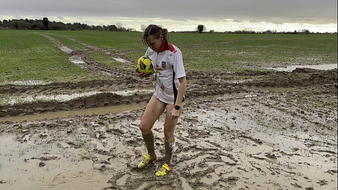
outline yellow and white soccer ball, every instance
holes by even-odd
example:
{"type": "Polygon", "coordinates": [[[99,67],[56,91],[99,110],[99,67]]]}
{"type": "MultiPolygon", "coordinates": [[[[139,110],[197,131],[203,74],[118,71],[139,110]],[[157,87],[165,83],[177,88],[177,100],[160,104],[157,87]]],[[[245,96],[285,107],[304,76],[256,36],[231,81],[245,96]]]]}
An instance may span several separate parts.
{"type": "Polygon", "coordinates": [[[151,59],[150,58],[146,56],[143,56],[139,58],[136,65],[136,71],[142,73],[149,74],[153,74],[155,72],[153,68],[151,59]]]}

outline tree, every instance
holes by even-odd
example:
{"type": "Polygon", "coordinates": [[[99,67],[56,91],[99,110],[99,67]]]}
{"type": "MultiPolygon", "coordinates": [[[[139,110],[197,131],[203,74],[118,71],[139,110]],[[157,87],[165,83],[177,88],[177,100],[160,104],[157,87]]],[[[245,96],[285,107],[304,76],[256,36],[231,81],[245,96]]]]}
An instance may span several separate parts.
{"type": "Polygon", "coordinates": [[[48,30],[49,30],[48,25],[49,25],[49,21],[47,17],[44,17],[42,21],[44,26],[45,26],[45,29],[48,30]]]}
{"type": "Polygon", "coordinates": [[[16,30],[17,29],[19,28],[19,24],[16,20],[13,24],[16,30]]]}
{"type": "Polygon", "coordinates": [[[300,32],[306,34],[310,34],[310,31],[308,29],[304,29],[300,32]]]}
{"type": "Polygon", "coordinates": [[[198,32],[201,33],[205,30],[206,30],[205,26],[203,25],[198,25],[197,28],[198,32]]]}
{"type": "Polygon", "coordinates": [[[114,25],[108,25],[107,28],[109,31],[117,31],[118,29],[118,27],[114,25]]]}

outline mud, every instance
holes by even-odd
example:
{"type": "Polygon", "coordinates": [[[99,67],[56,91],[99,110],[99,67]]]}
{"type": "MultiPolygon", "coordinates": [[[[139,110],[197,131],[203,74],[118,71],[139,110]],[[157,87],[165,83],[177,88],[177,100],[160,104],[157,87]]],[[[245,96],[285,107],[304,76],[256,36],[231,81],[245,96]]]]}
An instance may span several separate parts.
{"type": "Polygon", "coordinates": [[[124,96],[118,95],[111,93],[103,93],[99,94],[93,95],[92,96],[76,98],[76,99],[64,102],[52,101],[41,101],[19,104],[15,105],[3,106],[0,107],[0,117],[9,116],[13,116],[30,114],[37,113],[49,112],[58,111],[75,110],[89,108],[108,106],[126,104],[138,103],[147,102],[150,98],[152,94],[137,94],[130,96],[124,96]]]}
{"type": "Polygon", "coordinates": [[[58,119],[72,117],[84,116],[97,115],[101,115],[114,113],[118,113],[122,112],[135,110],[144,108],[146,105],[146,103],[138,103],[140,104],[135,104],[119,105],[100,107],[83,109],[70,111],[60,111],[46,112],[38,114],[35,113],[30,115],[18,116],[14,116],[0,117],[0,122],[4,123],[28,121],[38,121],[45,120],[58,119]]]}
{"type": "Polygon", "coordinates": [[[154,173],[163,161],[164,151],[163,130],[164,114],[154,125],[156,152],[159,158],[153,165],[143,170],[136,169],[136,164],[146,152],[139,128],[140,120],[145,104],[151,96],[152,92],[136,93],[139,90],[151,88],[151,79],[146,83],[134,78],[126,76],[128,72],[112,70],[117,73],[111,80],[101,81],[87,81],[75,83],[56,83],[41,85],[0,85],[0,96],[15,96],[20,97],[31,96],[77,94],[98,91],[112,92],[120,90],[120,94],[100,93],[59,102],[55,101],[33,101],[28,103],[0,106],[0,189],[124,189],[254,189],[337,189],[337,70],[320,71],[311,69],[300,68],[290,72],[254,72],[230,73],[215,73],[188,71],[188,87],[184,109],[177,126],[175,134],[177,147],[173,160],[173,171],[166,177],[155,177],[154,173]]]}
{"type": "Polygon", "coordinates": [[[91,91],[80,93],[67,94],[47,95],[31,95],[17,96],[13,96],[6,98],[0,98],[1,101],[3,106],[6,105],[13,105],[21,103],[26,103],[44,101],[44,102],[49,101],[62,102],[66,102],[75,99],[83,97],[87,97],[104,93],[109,93],[118,95],[123,96],[132,96],[137,94],[140,95],[144,94],[145,96],[150,93],[151,93],[155,90],[153,89],[136,89],[132,90],[114,91],[91,91]]]}
{"type": "Polygon", "coordinates": [[[74,185],[86,189],[90,189],[94,186],[98,189],[280,189],[308,188],[321,189],[336,189],[337,168],[336,163],[337,155],[336,126],[337,118],[334,110],[331,110],[332,121],[318,117],[317,123],[313,122],[314,112],[308,111],[296,116],[295,104],[281,111],[276,105],[279,101],[284,102],[283,98],[262,93],[255,96],[246,92],[232,95],[214,96],[213,100],[202,97],[187,100],[185,110],[179,121],[176,133],[177,149],[175,153],[173,171],[168,177],[156,178],[153,173],[160,165],[164,156],[163,131],[163,117],[154,125],[154,131],[156,138],[156,152],[160,158],[155,165],[144,170],[135,169],[136,164],[145,150],[138,127],[142,110],[129,111],[121,113],[114,113],[99,115],[70,117],[62,119],[5,123],[1,124],[2,141],[1,146],[2,172],[12,169],[10,175],[0,175],[1,185],[4,188],[20,189],[24,184],[30,187],[43,187],[47,189],[59,189],[70,188],[74,185]],[[26,178],[34,180],[28,182],[26,178]],[[7,148],[13,146],[19,148],[7,148]]]}
{"type": "Polygon", "coordinates": [[[23,86],[25,85],[17,85],[9,84],[0,86],[0,93],[3,94],[36,94],[36,93],[48,95],[55,94],[60,94],[68,92],[73,92],[73,93],[81,91],[88,91],[109,89],[116,90],[121,90],[143,88],[148,88],[153,86],[147,83],[137,83],[133,80],[117,79],[112,79],[110,80],[99,80],[85,81],[70,83],[56,83],[41,85],[35,85],[33,86],[29,85],[23,86]]]}

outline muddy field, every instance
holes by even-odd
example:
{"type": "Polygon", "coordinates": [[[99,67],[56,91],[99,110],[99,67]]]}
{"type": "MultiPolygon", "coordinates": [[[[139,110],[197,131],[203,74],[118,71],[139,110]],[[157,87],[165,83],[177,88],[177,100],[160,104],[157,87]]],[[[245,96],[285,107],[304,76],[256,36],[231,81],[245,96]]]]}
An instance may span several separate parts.
{"type": "MultiPolygon", "coordinates": [[[[155,165],[144,170],[136,170],[135,165],[146,151],[138,128],[145,103],[150,99],[153,89],[150,77],[147,82],[123,70],[112,70],[86,58],[86,52],[69,51],[69,57],[78,56],[84,69],[111,75],[111,80],[39,85],[0,85],[0,95],[10,97],[0,107],[0,189],[46,189],[50,190],[71,189],[182,189],[186,190],[197,189],[337,189],[337,70],[321,71],[309,69],[297,69],[292,72],[205,73],[188,71],[188,89],[183,114],[179,120],[176,135],[177,149],[174,156],[174,168],[170,175],[163,177],[155,177],[154,172],[161,162],[164,155],[163,132],[163,116],[154,125],[156,151],[160,158],[155,165]]],[[[52,38],[49,38],[59,47],[64,46],[52,38]]]]}

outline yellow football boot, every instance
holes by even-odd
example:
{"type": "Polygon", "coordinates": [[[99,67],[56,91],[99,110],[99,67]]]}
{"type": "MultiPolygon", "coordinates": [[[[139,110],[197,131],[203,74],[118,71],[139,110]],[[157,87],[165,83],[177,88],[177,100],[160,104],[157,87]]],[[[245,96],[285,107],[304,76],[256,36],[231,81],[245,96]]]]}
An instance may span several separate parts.
{"type": "Polygon", "coordinates": [[[167,175],[171,169],[168,164],[164,163],[160,169],[155,173],[156,177],[157,175],[158,177],[167,175]]]}
{"type": "Polygon", "coordinates": [[[155,159],[152,158],[151,155],[147,154],[145,155],[144,156],[143,160],[138,163],[137,167],[140,169],[144,168],[150,165],[155,159]]]}

